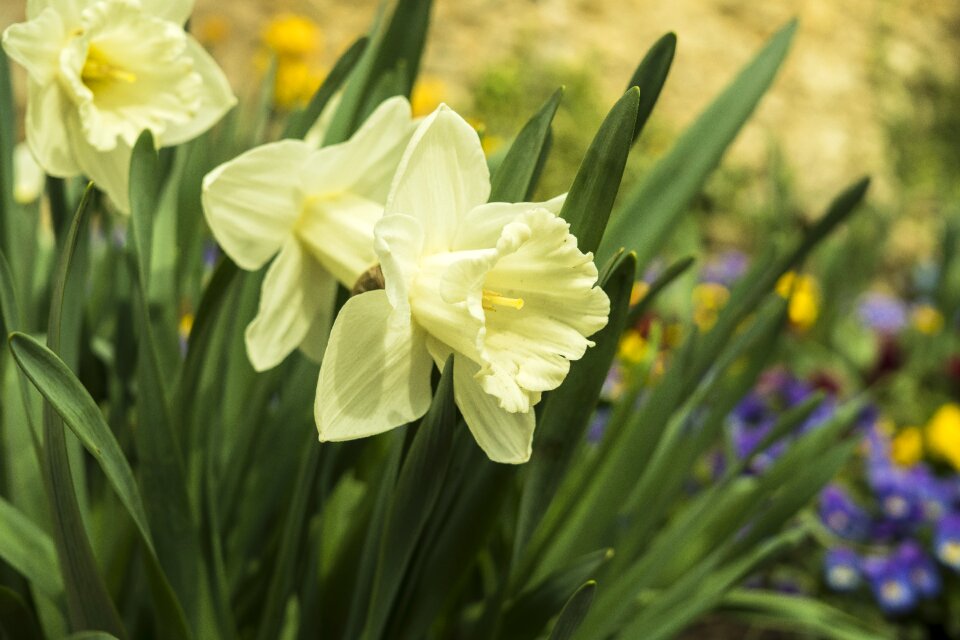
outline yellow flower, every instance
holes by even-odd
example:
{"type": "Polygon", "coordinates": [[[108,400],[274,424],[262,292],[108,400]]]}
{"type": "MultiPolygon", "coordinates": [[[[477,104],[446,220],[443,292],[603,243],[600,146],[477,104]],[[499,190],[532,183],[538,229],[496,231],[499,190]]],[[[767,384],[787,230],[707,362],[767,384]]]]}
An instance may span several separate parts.
{"type": "Polygon", "coordinates": [[[216,14],[202,17],[197,20],[193,29],[194,34],[201,43],[209,47],[216,45],[226,40],[229,36],[231,27],[230,22],[224,15],[216,14]]]}
{"type": "Polygon", "coordinates": [[[904,467],[908,467],[912,466],[921,460],[923,456],[923,438],[921,430],[919,427],[912,426],[903,428],[893,439],[891,443],[891,457],[896,464],[904,467]]]}
{"type": "Polygon", "coordinates": [[[322,80],[322,75],[304,60],[290,59],[279,59],[276,71],[274,94],[274,101],[276,105],[284,109],[290,109],[301,106],[306,103],[318,88],[322,80]]]}
{"type": "Polygon", "coordinates": [[[915,328],[920,332],[927,335],[934,335],[940,332],[944,323],[943,315],[932,305],[922,304],[915,307],[912,313],[912,322],[915,328]]]}
{"type": "Polygon", "coordinates": [[[926,425],[927,444],[932,454],[947,461],[956,469],[960,470],[960,405],[953,403],[948,403],[941,406],[926,425]]]}
{"type": "Polygon", "coordinates": [[[694,308],[692,318],[702,333],[708,331],[716,322],[719,312],[728,301],[730,294],[729,290],[719,283],[705,282],[695,286],[692,292],[692,297],[694,308]]]}
{"type": "Polygon", "coordinates": [[[631,364],[637,364],[646,358],[650,348],[649,344],[637,330],[628,330],[621,338],[618,350],[618,355],[620,359],[631,364]]]}
{"type": "Polygon", "coordinates": [[[416,82],[411,94],[411,104],[414,117],[422,117],[433,112],[442,102],[446,92],[444,83],[437,78],[423,77],[416,82]]]}
{"type": "Polygon", "coordinates": [[[646,281],[641,280],[635,282],[631,290],[630,303],[629,301],[630,306],[634,306],[640,302],[649,291],[650,287],[646,281]]]}
{"type": "Polygon", "coordinates": [[[303,57],[315,52],[319,49],[322,35],[318,26],[307,17],[286,13],[277,16],[269,23],[263,33],[263,43],[279,57],[303,57]]]}
{"type": "Polygon", "coordinates": [[[790,323],[800,331],[805,331],[814,325],[818,317],[821,295],[818,283],[813,277],[803,274],[797,274],[791,271],[783,275],[776,284],[776,292],[785,299],[789,298],[788,314],[790,323]]]}
{"type": "Polygon", "coordinates": [[[190,335],[194,321],[194,316],[191,312],[186,312],[181,315],[178,326],[179,337],[184,340],[188,339],[190,335]]]}

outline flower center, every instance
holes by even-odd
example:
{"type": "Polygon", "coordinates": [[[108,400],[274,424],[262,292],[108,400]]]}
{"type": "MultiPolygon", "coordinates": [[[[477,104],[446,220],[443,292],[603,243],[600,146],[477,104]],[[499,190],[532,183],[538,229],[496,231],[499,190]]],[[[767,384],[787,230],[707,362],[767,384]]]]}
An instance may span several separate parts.
{"type": "Polygon", "coordinates": [[[496,312],[496,306],[508,307],[517,310],[523,309],[524,301],[522,298],[516,298],[506,297],[494,291],[483,289],[482,294],[482,306],[484,310],[496,312]]]}
{"type": "Polygon", "coordinates": [[[92,85],[109,81],[115,81],[130,84],[137,82],[137,76],[133,73],[120,68],[111,63],[101,50],[90,44],[87,57],[81,72],[81,78],[84,84],[93,90],[92,85]]]}

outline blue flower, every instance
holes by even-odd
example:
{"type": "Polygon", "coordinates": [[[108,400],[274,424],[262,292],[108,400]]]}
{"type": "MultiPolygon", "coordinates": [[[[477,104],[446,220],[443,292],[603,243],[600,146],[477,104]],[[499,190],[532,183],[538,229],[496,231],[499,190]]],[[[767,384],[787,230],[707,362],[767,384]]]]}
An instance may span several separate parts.
{"type": "Polygon", "coordinates": [[[834,590],[840,592],[848,592],[856,590],[861,583],[862,577],[860,566],[860,560],[856,553],[847,548],[837,547],[827,550],[824,563],[826,583],[834,590]]]}
{"type": "Polygon", "coordinates": [[[897,615],[908,613],[916,606],[918,599],[918,592],[911,581],[907,564],[895,555],[887,557],[874,556],[865,558],[861,565],[864,574],[867,578],[877,603],[884,612],[891,615],[897,615]]]}
{"type": "Polygon", "coordinates": [[[822,521],[828,528],[840,537],[850,540],[861,540],[865,538],[869,530],[870,524],[869,516],[849,495],[846,491],[837,485],[831,484],[826,487],[821,494],[819,514],[822,521]]]}
{"type": "Polygon", "coordinates": [[[588,442],[594,444],[599,443],[602,439],[611,415],[611,409],[606,406],[599,406],[595,411],[590,422],[586,437],[588,442]]]}
{"type": "Polygon", "coordinates": [[[952,513],[941,518],[937,524],[934,539],[934,547],[935,553],[940,562],[956,571],[960,571],[960,514],[952,513]]]}
{"type": "Polygon", "coordinates": [[[868,327],[880,333],[887,334],[895,334],[905,327],[908,321],[907,305],[898,298],[887,294],[876,292],[872,292],[865,295],[860,302],[857,313],[861,321],[868,327]]]}
{"type": "Polygon", "coordinates": [[[940,593],[942,585],[939,572],[935,564],[919,543],[913,540],[907,540],[900,545],[896,552],[897,561],[902,564],[914,589],[921,597],[928,598],[936,597],[940,593]]]}
{"type": "Polygon", "coordinates": [[[738,280],[744,275],[748,267],[749,260],[745,253],[731,249],[709,259],[704,266],[700,276],[701,281],[720,284],[729,289],[738,280]]]}

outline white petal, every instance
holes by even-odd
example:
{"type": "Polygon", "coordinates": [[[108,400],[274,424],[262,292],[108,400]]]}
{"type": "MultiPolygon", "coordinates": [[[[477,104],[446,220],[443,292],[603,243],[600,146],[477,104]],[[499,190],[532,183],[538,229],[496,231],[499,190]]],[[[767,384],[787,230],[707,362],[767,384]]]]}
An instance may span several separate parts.
{"type": "Polygon", "coordinates": [[[193,37],[188,34],[186,55],[193,60],[193,71],[199,74],[202,79],[199,96],[199,108],[188,122],[181,124],[171,123],[160,136],[160,147],[173,146],[192,139],[206,131],[220,120],[237,102],[226,76],[214,60],[193,37]]]}
{"type": "Polygon", "coordinates": [[[423,230],[418,220],[410,216],[397,214],[382,217],[375,227],[375,248],[384,277],[387,296],[392,306],[400,312],[409,314],[409,304],[408,293],[411,282],[416,275],[423,241],[423,230]]]}
{"type": "Polygon", "coordinates": [[[307,197],[302,214],[295,227],[296,233],[304,244],[329,272],[348,289],[352,289],[358,278],[376,262],[374,248],[374,224],[381,218],[383,211],[382,205],[347,192],[328,197],[307,197]]]}
{"type": "Polygon", "coordinates": [[[312,149],[302,141],[286,140],[258,147],[216,168],[204,178],[202,196],[205,216],[215,238],[230,258],[242,268],[249,270],[259,269],[280,247],[290,234],[303,208],[304,200],[299,173],[312,149]]]}
{"type": "Polygon", "coordinates": [[[33,81],[43,84],[53,81],[59,68],[59,57],[66,35],[64,25],[60,15],[53,8],[47,8],[34,18],[26,22],[11,25],[3,33],[2,42],[3,48],[9,57],[25,67],[33,81]]]}
{"type": "Polygon", "coordinates": [[[65,178],[79,174],[81,170],[71,148],[67,127],[70,106],[59,86],[55,83],[43,86],[31,81],[28,86],[28,95],[26,121],[26,134],[27,142],[38,162],[49,175],[65,178]]]}
{"type": "Polygon", "coordinates": [[[15,201],[22,204],[27,204],[38,200],[43,192],[45,181],[45,174],[26,144],[21,142],[15,146],[13,160],[14,185],[13,196],[15,201]]]}
{"type": "Polygon", "coordinates": [[[532,452],[532,443],[535,424],[535,415],[532,410],[524,413],[510,413],[500,408],[498,399],[483,391],[476,378],[480,368],[467,358],[455,356],[454,369],[454,393],[456,402],[468,427],[479,445],[493,462],[517,464],[528,461],[532,452]]]}
{"type": "Polygon", "coordinates": [[[182,26],[189,18],[193,9],[194,4],[194,0],[140,0],[141,8],[146,12],[175,23],[182,26]]]}
{"type": "Polygon", "coordinates": [[[397,170],[387,201],[386,212],[410,215],[419,219],[425,232],[424,252],[428,254],[448,251],[460,220],[472,209],[486,201],[490,190],[489,173],[483,151],[476,131],[459,116],[442,104],[434,113],[424,119],[414,134],[397,170]]]}
{"type": "Polygon", "coordinates": [[[341,157],[339,167],[350,172],[347,188],[351,191],[381,204],[386,201],[390,185],[404,151],[418,125],[412,119],[410,104],[406,98],[398,96],[384,101],[367,119],[348,141],[335,146],[341,157]]]}
{"type": "Polygon", "coordinates": [[[330,125],[337,110],[342,100],[343,90],[341,89],[332,96],[324,107],[321,113],[305,135],[303,140],[315,148],[320,148],[323,144],[325,138],[330,125]]]}
{"type": "Polygon", "coordinates": [[[81,13],[85,8],[91,4],[93,0],[27,0],[26,14],[29,19],[33,19],[49,7],[55,10],[61,17],[66,25],[72,26],[79,22],[81,13]]]}
{"type": "Polygon", "coordinates": [[[558,215],[568,194],[563,194],[547,201],[538,203],[486,203],[472,209],[463,219],[457,230],[452,248],[456,250],[465,250],[486,248],[495,246],[504,227],[524,213],[537,208],[545,209],[558,215]]]}
{"type": "MultiPolygon", "coordinates": [[[[81,171],[93,181],[99,189],[105,193],[121,212],[130,213],[129,190],[129,177],[132,149],[121,139],[117,139],[115,149],[108,151],[100,151],[89,144],[80,129],[79,123],[68,122],[67,128],[71,146],[81,171]]],[[[68,119],[75,119],[75,114],[69,114],[68,119]]]]}
{"type": "Polygon", "coordinates": [[[301,248],[298,241],[291,237],[287,241],[267,271],[262,284],[258,314],[248,326],[245,335],[248,357],[255,370],[264,371],[276,366],[304,341],[321,305],[329,305],[329,296],[331,276],[310,256],[301,248]]]}
{"type": "Polygon", "coordinates": [[[408,319],[392,315],[392,309],[384,291],[372,291],[351,298],[337,316],[320,372],[315,410],[320,441],[349,440],[381,433],[421,417],[429,408],[431,396],[430,382],[431,360],[425,347],[423,332],[408,319]]]}
{"type": "Polygon", "coordinates": [[[485,314],[484,359],[484,389],[499,396],[508,410],[521,411],[527,408],[521,396],[556,388],[567,375],[571,361],[579,359],[592,343],[586,338],[606,325],[609,313],[609,300],[604,292],[596,286],[597,271],[590,254],[580,252],[566,222],[547,211],[540,209],[525,214],[521,220],[507,226],[497,248],[503,256],[484,278],[484,289],[505,297],[523,299],[522,309],[496,306],[485,314]]]}

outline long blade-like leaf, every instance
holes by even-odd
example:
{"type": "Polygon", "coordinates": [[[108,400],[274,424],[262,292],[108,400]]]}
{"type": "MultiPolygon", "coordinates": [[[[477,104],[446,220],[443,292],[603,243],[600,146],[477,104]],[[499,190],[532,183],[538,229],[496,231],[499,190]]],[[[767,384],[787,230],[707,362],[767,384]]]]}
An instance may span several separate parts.
{"type": "Polygon", "coordinates": [[[562,98],[563,89],[559,88],[524,126],[512,144],[509,150],[492,176],[490,202],[514,202],[528,200],[532,195],[538,165],[542,165],[543,157],[547,150],[552,121],[562,98]]]}
{"type": "Polygon", "coordinates": [[[582,162],[562,208],[560,215],[570,223],[570,231],[577,239],[578,248],[584,252],[594,251],[600,243],[616,198],[632,142],[636,124],[640,92],[635,86],[626,92],[614,106],[601,125],[582,162]]]}
{"type": "Polygon", "coordinates": [[[639,269],[643,270],[664,242],[681,214],[696,195],[770,85],[786,55],[796,29],[796,21],[791,21],[772,38],[764,48],[684,134],[669,153],[659,161],[647,176],[627,197],[623,205],[613,217],[598,253],[602,258],[611,255],[620,245],[637,251],[639,269]]]}

